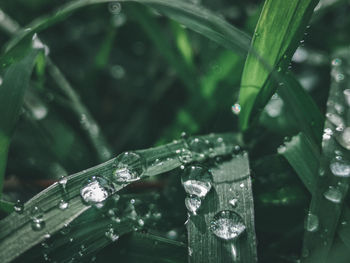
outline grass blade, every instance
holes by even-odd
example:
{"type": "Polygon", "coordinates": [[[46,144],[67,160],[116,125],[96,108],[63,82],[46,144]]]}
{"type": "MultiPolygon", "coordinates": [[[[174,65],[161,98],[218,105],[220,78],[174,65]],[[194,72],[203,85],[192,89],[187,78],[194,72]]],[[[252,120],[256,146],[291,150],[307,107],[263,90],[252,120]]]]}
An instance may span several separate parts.
{"type": "Polygon", "coordinates": [[[318,1],[316,0],[292,0],[287,3],[282,0],[275,1],[271,0],[267,0],[264,6],[257,25],[255,31],[251,47],[261,58],[268,66],[262,64],[261,60],[253,53],[249,53],[246,61],[241,81],[241,89],[239,98],[239,102],[242,108],[240,115],[240,126],[242,130],[246,130],[250,124],[253,113],[258,108],[263,108],[276,89],[276,85],[271,79],[272,69],[276,69],[278,73],[285,70],[289,63],[292,55],[298,46],[304,30],[318,1]]]}
{"type": "Polygon", "coordinates": [[[0,196],[1,198],[2,184],[5,172],[7,158],[8,148],[10,144],[11,136],[14,130],[22,104],[24,93],[29,84],[30,77],[37,57],[40,52],[38,49],[31,49],[28,54],[17,62],[11,65],[5,70],[2,84],[0,87],[0,155],[0,196]]]}
{"type": "Polygon", "coordinates": [[[198,216],[190,216],[187,227],[188,231],[188,237],[189,251],[193,251],[189,255],[189,262],[208,262],[212,263],[217,262],[257,262],[255,233],[253,199],[249,174],[248,154],[236,155],[232,160],[226,161],[211,169],[213,177],[215,191],[213,191],[208,195],[198,216]],[[216,237],[208,228],[212,219],[216,213],[223,210],[232,210],[242,216],[246,229],[246,233],[235,242],[237,256],[233,254],[231,247],[233,241],[223,241],[216,237]],[[233,207],[229,202],[233,199],[237,199],[237,207],[233,207]]]}
{"type": "Polygon", "coordinates": [[[304,243],[303,248],[304,254],[303,262],[328,262],[335,235],[343,208],[344,200],[347,194],[349,185],[348,174],[343,175],[345,171],[343,165],[347,165],[350,159],[350,155],[348,150],[347,127],[349,126],[348,119],[344,118],[341,114],[346,114],[349,110],[349,105],[347,101],[347,95],[348,88],[346,79],[349,77],[347,70],[349,67],[350,57],[350,53],[347,48],[336,53],[332,65],[332,84],[327,105],[327,121],[325,125],[325,131],[322,144],[323,152],[322,164],[320,169],[323,176],[318,177],[315,191],[312,197],[309,213],[317,217],[320,225],[317,231],[309,231],[307,228],[304,235],[304,243]],[[343,108],[341,113],[339,107],[343,108]],[[318,233],[325,233],[321,235],[318,233]]]}

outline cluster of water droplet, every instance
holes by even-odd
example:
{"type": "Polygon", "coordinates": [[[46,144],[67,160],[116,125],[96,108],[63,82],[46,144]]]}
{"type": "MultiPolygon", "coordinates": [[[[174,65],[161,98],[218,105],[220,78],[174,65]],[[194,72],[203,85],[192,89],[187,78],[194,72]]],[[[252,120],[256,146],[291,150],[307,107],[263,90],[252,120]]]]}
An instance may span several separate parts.
{"type": "Polygon", "coordinates": [[[202,201],[208,194],[212,187],[212,180],[213,180],[211,172],[205,167],[201,165],[197,164],[195,165],[191,165],[185,168],[181,179],[184,189],[187,194],[187,196],[185,200],[185,204],[188,211],[191,215],[196,215],[201,205],[202,201]]]}

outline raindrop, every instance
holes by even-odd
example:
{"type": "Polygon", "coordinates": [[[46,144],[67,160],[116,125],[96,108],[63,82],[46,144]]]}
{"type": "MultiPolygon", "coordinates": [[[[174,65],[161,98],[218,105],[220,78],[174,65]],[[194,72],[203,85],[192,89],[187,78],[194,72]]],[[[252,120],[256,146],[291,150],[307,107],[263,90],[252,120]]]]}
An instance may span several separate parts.
{"type": "Polygon", "coordinates": [[[335,188],[337,187],[329,186],[329,187],[323,194],[326,199],[334,203],[340,203],[342,199],[342,194],[339,189],[335,188]]]}
{"type": "Polygon", "coordinates": [[[186,168],[182,176],[181,180],[184,188],[187,194],[191,195],[195,195],[201,198],[203,198],[207,195],[210,190],[212,186],[212,175],[210,171],[205,167],[198,165],[192,165],[187,167],[186,168]]]}
{"type": "Polygon", "coordinates": [[[236,239],[245,231],[246,227],[243,220],[240,215],[232,211],[228,210],[224,210],[219,212],[215,215],[210,223],[210,230],[219,238],[225,240],[234,240],[236,239]]]}
{"type": "Polygon", "coordinates": [[[234,198],[229,201],[230,205],[234,208],[237,207],[238,203],[238,199],[236,198],[234,198]]]}
{"type": "Polygon", "coordinates": [[[308,213],[308,214],[305,221],[305,225],[304,225],[306,230],[310,232],[316,232],[318,230],[319,224],[319,220],[317,216],[311,213],[308,213]]]}
{"type": "Polygon", "coordinates": [[[66,203],[66,201],[62,199],[59,203],[58,206],[60,210],[64,210],[68,208],[69,205],[67,201],[66,203]]]}
{"type": "Polygon", "coordinates": [[[114,187],[105,179],[101,177],[93,176],[92,178],[88,180],[87,184],[84,185],[81,189],[80,193],[85,203],[90,204],[100,204],[107,199],[110,195],[114,193],[114,187]]]}
{"type": "Polygon", "coordinates": [[[281,114],[283,106],[283,102],[281,98],[276,94],[274,95],[273,95],[271,99],[267,105],[266,104],[265,110],[268,115],[272,118],[278,117],[281,114]]]}
{"type": "Polygon", "coordinates": [[[188,247],[188,255],[191,257],[193,253],[193,249],[190,247],[188,247]]]}
{"type": "Polygon", "coordinates": [[[345,78],[344,74],[340,73],[337,73],[335,76],[335,81],[338,82],[342,82],[345,78]]]}
{"type": "Polygon", "coordinates": [[[333,132],[330,128],[326,128],[325,130],[324,128],[323,139],[325,140],[329,140],[333,134],[333,132]]]}
{"type": "Polygon", "coordinates": [[[113,78],[114,77],[116,79],[122,79],[125,75],[125,71],[123,67],[119,65],[115,65],[111,67],[110,72],[113,78]]]}
{"type": "Polygon", "coordinates": [[[241,108],[240,104],[237,103],[235,104],[231,107],[232,112],[236,115],[238,115],[240,113],[241,109],[241,108]]]}
{"type": "Polygon", "coordinates": [[[61,186],[64,191],[66,190],[66,185],[68,180],[67,177],[63,176],[59,179],[58,183],[61,185],[61,186]]]}
{"type": "Polygon", "coordinates": [[[125,152],[117,156],[114,162],[116,168],[113,173],[112,180],[113,182],[120,183],[128,183],[136,181],[140,179],[143,174],[145,170],[145,162],[143,158],[138,154],[134,152],[125,152]]]}
{"type": "Polygon", "coordinates": [[[338,58],[336,58],[332,60],[332,65],[335,66],[340,66],[342,64],[342,60],[338,58]]]}
{"type": "Polygon", "coordinates": [[[31,217],[32,223],[31,221],[31,226],[34,231],[38,231],[42,230],[45,226],[45,222],[43,218],[43,211],[39,208],[35,206],[31,211],[31,217]]]}
{"type": "Polygon", "coordinates": [[[114,242],[118,240],[119,239],[119,235],[115,233],[113,228],[109,228],[105,233],[105,235],[110,241],[114,242]]]}
{"type": "Polygon", "coordinates": [[[16,204],[14,206],[14,211],[19,214],[22,214],[24,209],[24,207],[23,203],[19,200],[17,200],[16,204]]]}
{"type": "Polygon", "coordinates": [[[198,196],[194,195],[189,195],[189,196],[185,198],[185,205],[190,214],[195,215],[197,215],[197,212],[201,205],[201,200],[198,196]]]}
{"type": "Polygon", "coordinates": [[[122,8],[121,4],[119,2],[115,1],[116,2],[112,2],[108,4],[108,9],[110,13],[115,15],[120,13],[122,8]]]}
{"type": "MultiPolygon", "coordinates": [[[[330,168],[330,169],[335,176],[344,177],[349,177],[350,175],[350,164],[348,161],[344,160],[341,158],[335,158],[331,161],[330,168]]],[[[336,156],[339,157],[341,156],[336,156]]]]}

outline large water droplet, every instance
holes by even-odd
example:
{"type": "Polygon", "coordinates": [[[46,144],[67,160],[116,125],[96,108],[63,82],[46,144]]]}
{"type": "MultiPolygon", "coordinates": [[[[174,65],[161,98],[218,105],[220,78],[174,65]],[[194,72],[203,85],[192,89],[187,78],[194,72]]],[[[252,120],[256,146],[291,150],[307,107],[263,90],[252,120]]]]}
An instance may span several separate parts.
{"type": "Polygon", "coordinates": [[[211,145],[209,141],[203,140],[205,139],[194,137],[196,138],[190,138],[187,142],[188,146],[191,151],[192,155],[195,160],[201,160],[209,156],[209,148],[211,148],[211,145]]]}
{"type": "Polygon", "coordinates": [[[88,182],[81,189],[80,194],[84,201],[88,204],[97,204],[101,203],[107,199],[108,197],[114,193],[114,188],[109,182],[109,181],[101,177],[100,177],[95,176],[88,180],[88,182]]]}
{"type": "Polygon", "coordinates": [[[120,183],[128,183],[136,181],[140,179],[143,174],[145,170],[145,162],[143,158],[138,154],[134,152],[126,152],[117,156],[117,157],[114,162],[116,168],[113,173],[112,180],[113,182],[120,183]]]}
{"type": "Polygon", "coordinates": [[[331,172],[336,176],[343,177],[349,177],[350,175],[350,164],[348,161],[344,160],[341,158],[336,158],[331,161],[330,168],[331,172]]]}
{"type": "Polygon", "coordinates": [[[190,195],[185,198],[185,205],[190,214],[197,215],[197,212],[201,205],[201,200],[198,196],[194,195],[190,195]]]}
{"type": "Polygon", "coordinates": [[[305,221],[305,229],[310,232],[316,232],[318,230],[319,224],[319,220],[317,216],[311,213],[308,213],[308,214],[305,221]]]}
{"type": "Polygon", "coordinates": [[[201,198],[203,198],[207,195],[210,190],[212,186],[212,175],[210,171],[205,167],[198,165],[192,165],[185,168],[183,175],[181,179],[183,186],[187,194],[191,195],[195,195],[201,198]]]}
{"type": "Polygon", "coordinates": [[[330,186],[323,194],[326,199],[334,203],[340,203],[342,199],[342,194],[338,188],[331,186],[330,186]]]}
{"type": "Polygon", "coordinates": [[[281,114],[283,106],[283,102],[281,98],[276,94],[274,94],[268,104],[266,105],[265,110],[268,115],[272,118],[278,117],[281,114]]]}
{"type": "Polygon", "coordinates": [[[31,215],[30,213],[31,219],[31,226],[34,231],[38,231],[42,230],[45,226],[45,222],[43,218],[43,211],[39,208],[35,206],[31,211],[31,215]]]}
{"type": "Polygon", "coordinates": [[[219,212],[215,215],[210,223],[210,229],[215,235],[221,239],[228,240],[234,240],[236,239],[245,231],[246,227],[243,220],[240,215],[232,211],[228,210],[224,210],[219,212]]]}

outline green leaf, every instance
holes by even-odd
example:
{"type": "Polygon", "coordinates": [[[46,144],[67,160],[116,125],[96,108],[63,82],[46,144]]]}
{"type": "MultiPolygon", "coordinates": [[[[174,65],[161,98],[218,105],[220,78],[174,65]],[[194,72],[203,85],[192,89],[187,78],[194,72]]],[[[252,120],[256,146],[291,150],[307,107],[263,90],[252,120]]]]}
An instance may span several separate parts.
{"type": "Polygon", "coordinates": [[[276,79],[271,78],[271,74],[275,68],[278,73],[284,71],[288,65],[291,57],[298,46],[305,28],[318,1],[316,0],[291,0],[287,3],[283,0],[267,0],[264,6],[257,25],[255,31],[251,47],[254,52],[250,52],[247,57],[241,81],[241,87],[239,101],[242,108],[240,115],[240,126],[243,131],[247,129],[256,110],[265,106],[265,105],[276,89],[276,79]]]}
{"type": "Polygon", "coordinates": [[[210,168],[213,175],[213,185],[214,189],[210,192],[204,201],[197,216],[190,216],[187,226],[189,251],[192,251],[189,257],[189,262],[208,262],[212,263],[219,262],[257,262],[256,242],[254,222],[254,217],[253,198],[249,173],[249,168],[248,155],[246,153],[235,156],[233,159],[220,163],[217,167],[210,168]],[[228,210],[236,212],[242,219],[246,228],[245,233],[238,237],[237,241],[231,241],[221,240],[217,237],[208,229],[215,214],[223,210],[228,210]],[[235,198],[236,206],[231,206],[230,201],[235,198]]]}
{"type": "MultiPolygon", "coordinates": [[[[37,57],[40,52],[38,49],[31,49],[27,55],[12,64],[4,72],[3,82],[0,88],[0,161],[0,196],[1,198],[2,184],[6,167],[8,148],[10,144],[11,136],[14,130],[22,105],[24,93],[29,84],[30,77],[37,57]]],[[[16,57],[12,58],[16,60],[16,57]]]]}

